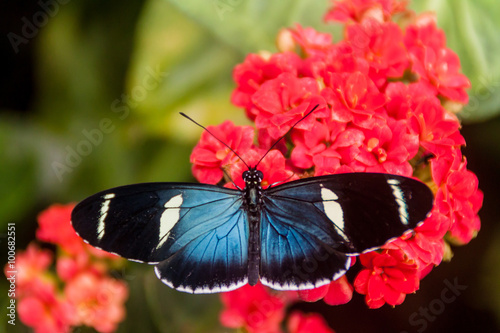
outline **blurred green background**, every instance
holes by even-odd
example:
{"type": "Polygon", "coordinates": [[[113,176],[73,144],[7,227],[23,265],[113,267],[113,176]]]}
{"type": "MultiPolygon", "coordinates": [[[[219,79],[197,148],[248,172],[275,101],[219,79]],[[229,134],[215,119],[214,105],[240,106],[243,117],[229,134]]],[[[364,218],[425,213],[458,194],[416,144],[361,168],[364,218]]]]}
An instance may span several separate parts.
{"type": "MultiPolygon", "coordinates": [[[[200,129],[178,115],[181,110],[207,126],[230,119],[239,124],[247,123],[243,113],[229,103],[233,84],[231,76],[232,68],[243,60],[247,53],[265,50],[275,52],[274,39],[279,29],[298,23],[335,34],[335,41],[341,38],[341,27],[321,23],[328,4],[325,0],[266,1],[220,0],[201,1],[161,0],[140,1],[52,0],[39,1],[13,0],[0,3],[1,56],[0,71],[0,239],[2,266],[6,256],[6,223],[15,222],[17,227],[17,249],[23,249],[34,237],[37,213],[53,203],[76,202],[102,189],[130,183],[153,181],[193,181],[190,170],[189,155],[200,134],[200,129]]],[[[480,213],[483,225],[478,237],[467,246],[454,249],[455,257],[450,263],[443,263],[421,282],[421,290],[394,309],[368,310],[359,294],[346,306],[328,307],[321,303],[298,305],[303,311],[320,311],[337,332],[416,332],[422,325],[411,324],[412,314],[435,304],[448,280],[467,286],[466,290],[428,322],[424,332],[500,332],[500,227],[498,223],[500,195],[500,56],[500,21],[495,17],[500,11],[500,2],[493,0],[434,0],[411,4],[418,11],[436,10],[439,24],[446,32],[449,46],[460,55],[464,72],[471,80],[470,103],[462,113],[464,124],[462,132],[468,142],[464,152],[485,193],[484,207],[480,213]]],[[[120,325],[119,332],[230,332],[218,325],[219,300],[217,295],[193,296],[173,291],[157,280],[151,266],[132,264],[122,274],[131,287],[127,320],[120,325]]],[[[7,282],[0,279],[0,314],[5,313],[7,282]]],[[[29,330],[18,323],[14,329],[1,318],[0,331],[25,332],[29,330]]]]}

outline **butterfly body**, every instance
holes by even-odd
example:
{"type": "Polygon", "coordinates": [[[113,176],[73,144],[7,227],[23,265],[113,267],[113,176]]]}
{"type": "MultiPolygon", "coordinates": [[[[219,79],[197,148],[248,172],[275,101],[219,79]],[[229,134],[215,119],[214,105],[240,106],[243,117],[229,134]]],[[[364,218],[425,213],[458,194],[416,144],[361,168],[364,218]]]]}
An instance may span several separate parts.
{"type": "Polygon", "coordinates": [[[245,182],[243,208],[247,213],[249,228],[248,268],[248,283],[252,286],[258,283],[259,277],[260,249],[260,213],[262,209],[262,188],[261,183],[263,179],[263,173],[255,168],[251,168],[243,173],[243,178],[245,182]]]}
{"type": "Polygon", "coordinates": [[[254,285],[259,281],[272,288],[280,290],[294,290],[309,289],[326,284],[344,274],[350,266],[350,257],[380,247],[387,241],[417,226],[432,208],[433,196],[428,187],[417,180],[393,175],[369,173],[352,173],[306,178],[262,189],[263,176],[261,171],[251,168],[243,174],[245,189],[231,189],[205,184],[179,183],[149,183],[124,186],[97,193],[78,204],[72,214],[72,223],[78,234],[91,245],[132,260],[155,264],[155,273],[164,283],[178,290],[193,293],[206,293],[233,290],[247,283],[254,285]]]}

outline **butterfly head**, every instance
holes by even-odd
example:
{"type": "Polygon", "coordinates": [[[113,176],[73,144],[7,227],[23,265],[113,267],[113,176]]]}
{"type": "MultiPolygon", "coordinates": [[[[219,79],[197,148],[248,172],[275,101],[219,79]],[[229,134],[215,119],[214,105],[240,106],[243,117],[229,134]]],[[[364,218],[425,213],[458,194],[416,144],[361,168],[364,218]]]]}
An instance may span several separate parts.
{"type": "Polygon", "coordinates": [[[259,170],[258,170],[254,167],[252,167],[245,171],[244,171],[242,176],[244,181],[247,186],[251,185],[256,186],[256,185],[260,185],[263,179],[263,173],[259,170]]]}
{"type": "Polygon", "coordinates": [[[248,170],[244,171],[242,176],[245,183],[245,189],[244,189],[246,201],[245,205],[251,213],[257,213],[259,210],[262,198],[261,199],[262,191],[261,183],[263,179],[263,173],[254,167],[250,167],[248,170]]]}

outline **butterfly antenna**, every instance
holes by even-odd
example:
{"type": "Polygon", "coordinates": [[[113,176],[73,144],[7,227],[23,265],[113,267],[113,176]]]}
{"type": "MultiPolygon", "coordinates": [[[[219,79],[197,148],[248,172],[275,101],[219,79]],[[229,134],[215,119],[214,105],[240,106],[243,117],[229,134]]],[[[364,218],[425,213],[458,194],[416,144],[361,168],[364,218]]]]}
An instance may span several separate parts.
{"type": "Polygon", "coordinates": [[[193,119],[182,112],[180,112],[180,116],[181,115],[189,120],[203,129],[220,142],[225,146],[231,150],[245,165],[249,170],[250,168],[246,162],[241,158],[241,156],[228,145],[220,139],[209,130],[205,127],[194,120],[193,119]]]}
{"type": "Polygon", "coordinates": [[[294,124],[291,127],[287,132],[276,141],[273,144],[268,150],[259,160],[255,167],[256,168],[264,158],[280,141],[285,138],[295,126],[307,117],[319,107],[319,104],[317,104],[314,108],[305,115],[294,124]]]}

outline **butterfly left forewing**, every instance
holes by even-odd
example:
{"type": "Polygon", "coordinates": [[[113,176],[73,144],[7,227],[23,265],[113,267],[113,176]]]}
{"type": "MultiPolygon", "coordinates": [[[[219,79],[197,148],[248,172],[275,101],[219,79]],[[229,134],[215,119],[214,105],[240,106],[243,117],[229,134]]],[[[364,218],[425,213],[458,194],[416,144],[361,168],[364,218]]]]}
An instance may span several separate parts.
{"type": "Polygon", "coordinates": [[[174,288],[190,292],[214,292],[238,287],[247,282],[248,222],[241,208],[241,192],[204,184],[168,183],[149,183],[124,186],[108,190],[89,197],[76,206],[72,214],[72,226],[85,241],[96,247],[132,260],[157,264],[156,273],[162,281],[174,288]]]}

